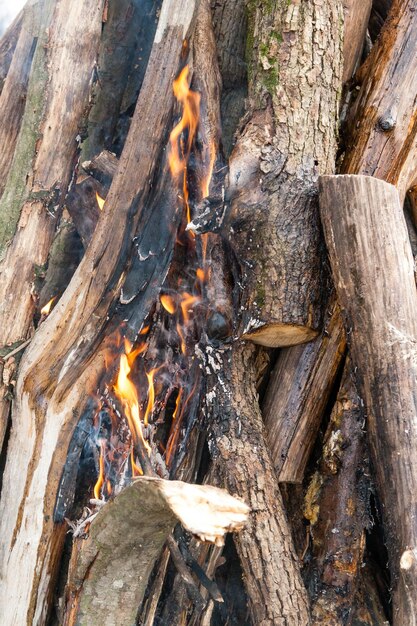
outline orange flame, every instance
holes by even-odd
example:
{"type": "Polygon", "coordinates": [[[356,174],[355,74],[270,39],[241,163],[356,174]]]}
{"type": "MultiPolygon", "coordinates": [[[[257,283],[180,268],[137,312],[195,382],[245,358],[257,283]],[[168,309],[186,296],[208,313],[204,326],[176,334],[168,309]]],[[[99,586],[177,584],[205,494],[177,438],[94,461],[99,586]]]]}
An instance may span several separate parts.
{"type": "Polygon", "coordinates": [[[104,483],[104,464],[105,444],[104,440],[100,440],[100,448],[99,471],[99,475],[96,483],[94,487],[94,496],[96,500],[100,499],[101,489],[104,483]]]}
{"type": "Polygon", "coordinates": [[[200,94],[196,92],[191,91],[188,84],[189,69],[187,64],[183,69],[173,84],[173,89],[175,97],[183,106],[183,114],[181,119],[171,132],[170,139],[171,150],[168,159],[170,169],[173,176],[176,177],[185,169],[187,160],[198,125],[199,116],[200,94]],[[188,131],[188,136],[186,146],[184,146],[181,135],[186,128],[188,131]],[[186,157],[180,154],[185,152],[186,157]]]}
{"type": "Polygon", "coordinates": [[[131,370],[127,354],[122,354],[120,358],[120,367],[116,384],[114,388],[117,395],[122,402],[132,437],[134,441],[141,441],[149,454],[151,449],[148,443],[144,440],[140,416],[139,403],[136,388],[128,376],[131,370]]]}
{"type": "Polygon", "coordinates": [[[176,309],[176,303],[173,297],[167,294],[163,294],[160,296],[160,300],[163,307],[168,313],[173,314],[175,313],[176,309]]]}
{"type": "Polygon", "coordinates": [[[47,316],[50,312],[52,305],[56,298],[57,297],[53,297],[41,310],[41,314],[45,316],[47,316]]]}
{"type": "Polygon", "coordinates": [[[213,169],[216,156],[216,147],[214,141],[211,141],[209,149],[210,157],[209,165],[207,173],[205,178],[202,182],[202,195],[203,199],[209,196],[209,188],[213,172],[213,169]]]}
{"type": "Polygon", "coordinates": [[[102,210],[104,206],[105,202],[105,198],[104,200],[96,191],[96,197],[97,203],[99,207],[100,210],[102,210]]]}
{"type": "Polygon", "coordinates": [[[144,422],[145,426],[147,426],[149,417],[151,414],[154,406],[155,400],[154,377],[155,373],[157,372],[159,368],[153,368],[149,373],[145,373],[148,381],[148,400],[146,410],[145,409],[144,422]]]}

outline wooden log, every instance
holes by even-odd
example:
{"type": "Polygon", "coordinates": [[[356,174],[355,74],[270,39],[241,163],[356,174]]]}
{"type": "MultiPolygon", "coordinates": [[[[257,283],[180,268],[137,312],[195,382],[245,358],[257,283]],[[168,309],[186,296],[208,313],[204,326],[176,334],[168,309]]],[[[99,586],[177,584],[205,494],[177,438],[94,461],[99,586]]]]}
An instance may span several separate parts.
{"type": "MultiPolygon", "coordinates": [[[[36,618],[43,624],[47,615],[65,530],[63,524],[54,524],[54,506],[69,445],[79,415],[105,367],[104,356],[99,347],[109,310],[120,294],[121,276],[136,228],[147,207],[148,192],[166,135],[173,104],[172,81],[177,71],[183,41],[191,28],[196,6],[193,2],[183,3],[178,0],[165,0],[161,13],[148,68],[126,145],[102,215],[90,245],[69,286],[50,316],[39,329],[27,353],[20,373],[2,492],[0,547],[2,565],[8,564],[6,570],[2,569],[0,598],[15,598],[1,609],[8,623],[16,626],[36,618]],[[13,572],[24,571],[25,577],[16,588],[13,572]]],[[[147,302],[148,311],[154,293],[158,293],[157,284],[147,302]]]]}
{"type": "Polygon", "coordinates": [[[346,344],[344,331],[339,308],[333,298],[329,305],[324,327],[320,336],[308,344],[284,349],[280,352],[268,383],[262,409],[268,444],[279,482],[299,483],[303,481],[305,471],[319,428],[345,353],[346,344]]]}
{"type": "Polygon", "coordinates": [[[417,619],[416,551],[417,541],[417,528],[414,496],[417,486],[417,463],[413,443],[417,435],[416,396],[417,355],[415,346],[417,339],[417,297],[414,278],[413,259],[402,209],[397,191],[393,186],[373,178],[364,176],[341,176],[320,178],[321,215],[335,283],[343,313],[345,326],[350,333],[352,360],[357,367],[361,391],[365,400],[371,454],[377,478],[378,491],[383,504],[383,516],[389,554],[393,594],[393,623],[403,626],[414,624],[417,619]],[[337,205],[337,216],[333,210],[337,205]]]}
{"type": "Polygon", "coordinates": [[[350,623],[358,590],[365,540],[367,500],[367,488],[364,433],[364,413],[361,400],[357,393],[351,365],[348,358],[339,391],[325,435],[319,466],[312,478],[305,499],[305,515],[310,522],[311,558],[304,573],[312,582],[312,620],[315,625],[337,626],[350,623]]]}
{"type": "Polygon", "coordinates": [[[144,477],[138,479],[100,510],[92,522],[86,539],[77,539],[71,560],[67,596],[67,608],[64,626],[87,623],[92,626],[106,624],[131,625],[135,620],[137,610],[144,596],[151,570],[168,536],[178,521],[202,541],[207,541],[222,545],[226,532],[240,531],[246,521],[249,509],[245,503],[214,487],[191,485],[186,483],[144,477]]]}
{"type": "Polygon", "coordinates": [[[369,32],[373,42],[376,40],[384,24],[390,10],[392,4],[392,0],[373,0],[372,5],[372,9],[369,22],[369,32]]]}
{"type": "Polygon", "coordinates": [[[343,55],[344,59],[343,76],[343,83],[349,80],[353,74],[360,60],[362,52],[369,19],[372,7],[372,0],[367,0],[365,3],[360,0],[344,0],[343,4],[344,10],[344,44],[343,55]]]}
{"type": "MultiPolygon", "coordinates": [[[[38,24],[39,35],[33,60],[27,95],[27,102],[13,159],[0,202],[0,347],[24,341],[31,327],[35,306],[31,293],[31,285],[35,272],[44,270],[56,225],[56,221],[71,179],[77,151],[77,137],[82,116],[88,108],[92,63],[98,44],[101,27],[101,0],[89,0],[89,8],[69,3],[60,4],[60,10],[54,13],[54,1],[46,0],[34,6],[34,11],[39,11],[38,24]],[[90,11],[92,18],[87,21],[79,17],[84,10],[90,11]],[[69,76],[75,75],[77,80],[69,80],[61,70],[64,65],[69,76]],[[62,118],[62,106],[68,107],[70,102],[69,113],[62,118]],[[54,24],[49,24],[53,12],[54,24]]],[[[0,406],[0,435],[2,440],[9,411],[9,403],[4,396],[0,406]]],[[[30,37],[30,31],[22,30],[22,36],[30,37]]]]}
{"type": "Polygon", "coordinates": [[[0,41],[0,93],[2,91],[6,77],[10,67],[14,53],[20,33],[21,26],[22,24],[24,11],[22,9],[15,18],[1,38],[0,41]]]}
{"type": "Polygon", "coordinates": [[[359,93],[350,113],[347,128],[348,145],[342,168],[343,173],[375,176],[396,185],[402,202],[407,191],[417,183],[417,122],[417,105],[415,73],[415,59],[417,47],[416,37],[417,17],[413,1],[394,0],[388,19],[361,72],[363,79],[359,93]]]}
{"type": "Polygon", "coordinates": [[[13,55],[0,95],[0,144],[2,148],[0,155],[0,198],[4,190],[10,168],[12,164],[17,139],[22,122],[22,118],[25,108],[29,77],[33,58],[38,40],[42,35],[41,31],[45,26],[42,22],[43,1],[32,4],[28,4],[22,12],[21,16],[17,18],[17,23],[12,24],[13,34],[17,32],[19,37],[15,40],[13,55]]]}
{"type": "Polygon", "coordinates": [[[315,337],[321,324],[324,290],[322,254],[317,204],[316,186],[318,174],[333,171],[336,147],[335,123],[341,84],[342,56],[339,24],[342,17],[339,5],[329,1],[302,5],[290,3],[286,8],[279,3],[270,8],[257,1],[249,5],[248,48],[249,107],[244,126],[230,160],[228,196],[231,201],[230,224],[230,238],[238,256],[241,270],[241,334],[244,338],[266,346],[287,346],[305,342],[315,337]]]}
{"type": "Polygon", "coordinates": [[[207,402],[209,415],[208,436],[213,465],[210,475],[210,481],[229,490],[247,501],[252,510],[247,526],[235,541],[243,572],[246,588],[250,602],[251,617],[254,624],[274,626],[288,624],[304,626],[309,623],[309,603],[301,577],[298,563],[280,492],[265,440],[255,384],[255,346],[236,343],[231,347],[216,351],[208,350],[207,366],[212,370],[212,378],[208,387],[207,402]]]}

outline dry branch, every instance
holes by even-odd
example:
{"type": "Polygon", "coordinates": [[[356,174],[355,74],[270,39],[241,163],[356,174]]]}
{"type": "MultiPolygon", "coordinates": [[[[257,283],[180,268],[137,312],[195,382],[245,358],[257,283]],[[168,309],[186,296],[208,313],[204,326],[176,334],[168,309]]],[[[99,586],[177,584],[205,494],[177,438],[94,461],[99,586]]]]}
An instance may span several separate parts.
{"type": "Polygon", "coordinates": [[[360,385],[365,400],[371,455],[376,473],[379,494],[383,504],[383,516],[389,554],[393,591],[393,609],[394,623],[403,626],[415,624],[417,617],[417,590],[416,577],[417,529],[415,499],[417,487],[417,469],[414,445],[417,435],[417,385],[417,324],[416,320],[417,298],[414,276],[414,264],[401,204],[395,187],[371,177],[359,176],[322,177],[320,195],[321,215],[330,257],[334,279],[343,313],[345,326],[350,333],[353,363],[357,366],[360,385]]]}
{"type": "Polygon", "coordinates": [[[64,625],[82,624],[89,625],[114,624],[130,626],[135,620],[136,614],[145,593],[151,571],[164,543],[178,521],[202,541],[209,541],[221,545],[225,532],[241,530],[246,520],[249,509],[243,502],[214,487],[192,485],[176,481],[166,481],[155,478],[140,478],[103,507],[91,523],[87,540],[77,539],[71,561],[67,595],[67,618],[64,625]]]}

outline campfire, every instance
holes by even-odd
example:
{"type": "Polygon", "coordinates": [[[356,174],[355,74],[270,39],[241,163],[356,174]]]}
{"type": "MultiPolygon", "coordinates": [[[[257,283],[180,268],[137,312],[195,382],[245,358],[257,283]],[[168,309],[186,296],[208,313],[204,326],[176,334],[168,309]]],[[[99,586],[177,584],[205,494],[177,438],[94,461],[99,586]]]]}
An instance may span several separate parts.
{"type": "Polygon", "coordinates": [[[27,3],[0,41],[0,434],[1,441],[0,548],[0,622],[12,626],[30,625],[251,626],[349,624],[412,626],[417,621],[415,491],[417,296],[414,258],[417,253],[416,88],[417,13],[412,2],[364,0],[270,3],[235,0],[39,0],[27,3]]]}

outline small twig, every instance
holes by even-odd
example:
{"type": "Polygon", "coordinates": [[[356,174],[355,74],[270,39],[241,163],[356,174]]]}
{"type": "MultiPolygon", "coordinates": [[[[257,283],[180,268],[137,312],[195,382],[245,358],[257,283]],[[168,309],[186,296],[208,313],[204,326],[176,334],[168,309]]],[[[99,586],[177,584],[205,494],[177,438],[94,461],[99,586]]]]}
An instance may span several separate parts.
{"type": "Polygon", "coordinates": [[[32,339],[31,338],[25,341],[17,347],[15,348],[5,355],[0,357],[1,360],[5,361],[19,352],[28,346],[32,339]]]}

